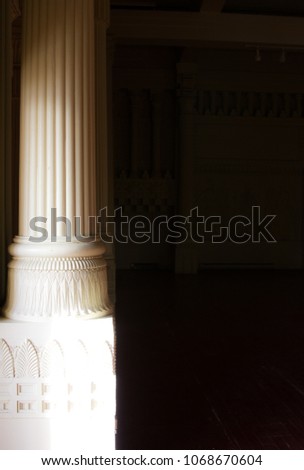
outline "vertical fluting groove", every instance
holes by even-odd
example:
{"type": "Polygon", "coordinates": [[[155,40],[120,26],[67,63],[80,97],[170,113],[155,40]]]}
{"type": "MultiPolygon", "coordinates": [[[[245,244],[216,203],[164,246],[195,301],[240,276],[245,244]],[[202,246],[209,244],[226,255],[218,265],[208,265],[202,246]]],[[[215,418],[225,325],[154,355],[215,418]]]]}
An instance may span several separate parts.
{"type": "Polygon", "coordinates": [[[96,69],[97,67],[96,75],[97,79],[96,96],[96,102],[97,104],[96,109],[98,128],[98,133],[96,137],[97,151],[97,176],[98,180],[96,180],[97,190],[97,199],[98,209],[107,205],[107,134],[106,130],[107,126],[106,113],[107,111],[106,106],[107,96],[105,91],[106,83],[106,72],[105,63],[107,54],[106,41],[106,35],[104,26],[100,21],[96,32],[97,36],[98,50],[98,56],[96,59],[96,69]]]}
{"type": "Polygon", "coordinates": [[[44,156],[43,154],[44,162],[43,188],[44,196],[43,198],[44,202],[43,215],[47,218],[48,204],[47,206],[48,192],[47,164],[47,90],[47,63],[48,59],[46,53],[48,41],[47,35],[48,21],[48,10],[47,6],[48,0],[44,1],[45,5],[44,6],[45,13],[44,18],[44,52],[43,50],[44,56],[44,62],[43,66],[44,74],[44,95],[43,99],[44,107],[43,113],[44,127],[44,142],[43,146],[44,156]]]}
{"type": "MultiPolygon", "coordinates": [[[[90,10],[89,9],[90,20],[89,39],[90,41],[88,55],[89,53],[90,73],[90,78],[89,89],[90,93],[89,110],[89,139],[90,145],[89,152],[90,156],[89,163],[90,164],[89,171],[89,179],[91,184],[89,186],[90,214],[95,216],[97,211],[96,208],[96,151],[95,130],[96,124],[95,101],[95,24],[94,1],[91,0],[89,4],[90,10]]],[[[96,227],[91,224],[90,229],[91,234],[95,234],[96,227]]]]}
{"type": "MultiPolygon", "coordinates": [[[[64,88],[64,76],[65,54],[64,47],[65,45],[63,40],[65,25],[65,16],[62,8],[58,3],[62,5],[65,0],[57,0],[57,28],[55,37],[56,39],[56,101],[55,105],[56,119],[56,188],[56,200],[57,216],[65,216],[65,186],[64,182],[65,178],[64,171],[64,152],[65,148],[64,144],[65,138],[64,119],[64,88]]],[[[65,236],[65,225],[61,223],[57,227],[57,236],[65,236]]]]}
{"type": "MultiPolygon", "coordinates": [[[[96,216],[97,212],[96,205],[96,140],[96,114],[95,107],[96,103],[95,88],[95,32],[95,2],[91,0],[90,7],[91,28],[90,33],[90,42],[89,49],[91,69],[91,76],[89,89],[91,90],[89,107],[90,105],[90,116],[90,142],[91,146],[90,153],[90,172],[89,177],[91,182],[90,189],[90,203],[92,215],[96,216]]],[[[95,226],[90,226],[90,231],[95,234],[96,230],[95,226]]]]}
{"type": "MultiPolygon", "coordinates": [[[[90,0],[89,7],[90,28],[89,31],[89,48],[88,52],[90,68],[89,85],[89,89],[90,93],[88,107],[89,105],[89,139],[90,145],[89,152],[90,156],[89,163],[89,181],[91,181],[91,185],[89,185],[89,198],[90,214],[94,216],[96,215],[96,204],[94,201],[94,193],[96,196],[96,172],[95,163],[96,159],[95,136],[96,117],[95,110],[95,59],[94,61],[95,53],[95,29],[94,6],[94,1],[90,0]]],[[[95,228],[90,222],[89,226],[89,230],[91,234],[95,233],[95,228]]]]}
{"type": "Polygon", "coordinates": [[[89,177],[88,172],[90,164],[89,132],[89,112],[88,108],[89,102],[89,97],[90,89],[89,91],[90,64],[88,52],[88,44],[90,32],[88,28],[88,6],[91,0],[87,0],[84,4],[83,21],[83,97],[83,114],[84,118],[83,127],[83,157],[84,161],[83,176],[84,200],[84,234],[88,235],[89,231],[88,220],[90,214],[89,197],[89,177]]]}
{"type": "MultiPolygon", "coordinates": [[[[96,105],[95,110],[95,126],[96,124],[95,142],[94,140],[96,146],[95,151],[96,154],[95,159],[96,171],[96,175],[94,179],[96,183],[96,193],[95,195],[96,201],[95,200],[97,212],[100,208],[101,210],[100,203],[101,200],[100,195],[100,187],[101,181],[100,166],[101,162],[100,145],[100,134],[99,130],[100,114],[100,110],[99,106],[100,100],[100,90],[99,75],[100,63],[99,65],[100,55],[98,53],[100,49],[100,29],[99,24],[95,29],[95,36],[96,46],[93,57],[95,68],[95,81],[96,85],[95,92],[96,105]]],[[[99,3],[95,2],[96,8],[95,17],[98,17],[98,4],[99,3]]],[[[96,23],[97,25],[97,21],[95,18],[96,23]]]]}
{"type": "Polygon", "coordinates": [[[54,200],[53,201],[53,207],[56,207],[57,201],[57,183],[56,179],[57,171],[56,145],[56,137],[57,139],[56,130],[56,76],[57,72],[56,57],[56,45],[57,23],[57,6],[54,0],[50,0],[52,6],[51,7],[53,15],[52,34],[53,59],[54,60],[53,81],[53,88],[52,92],[53,94],[52,107],[52,111],[53,117],[52,115],[53,125],[53,134],[52,138],[53,144],[53,156],[51,156],[52,160],[53,168],[53,179],[52,184],[54,200]]]}
{"type": "Polygon", "coordinates": [[[95,90],[96,94],[96,122],[98,125],[98,131],[94,139],[96,139],[96,155],[97,157],[95,161],[97,178],[95,176],[96,191],[95,200],[95,204],[97,204],[97,210],[107,205],[107,134],[106,130],[107,126],[106,111],[106,104],[107,98],[105,90],[106,84],[106,58],[107,54],[106,41],[106,34],[103,22],[99,20],[96,32],[96,42],[98,45],[96,53],[98,52],[98,56],[96,55],[96,86],[95,90]]]}
{"type": "Polygon", "coordinates": [[[37,198],[36,194],[37,186],[37,74],[38,72],[37,67],[38,63],[37,58],[38,29],[39,19],[37,5],[37,0],[33,0],[32,5],[32,37],[31,46],[29,51],[29,55],[31,58],[31,82],[26,84],[26,86],[30,86],[31,92],[30,109],[29,107],[30,117],[26,110],[26,119],[30,118],[30,152],[27,156],[30,167],[30,181],[35,182],[29,189],[29,197],[30,201],[29,208],[29,219],[36,217],[36,202],[37,198]]]}
{"type": "Polygon", "coordinates": [[[108,205],[108,145],[107,115],[108,110],[107,107],[107,102],[108,98],[107,91],[107,52],[107,36],[105,26],[102,29],[102,39],[103,61],[105,62],[105,66],[102,68],[101,75],[102,80],[101,81],[102,97],[101,106],[101,110],[102,122],[101,120],[102,130],[101,134],[102,136],[102,150],[103,148],[102,157],[102,170],[104,175],[102,181],[102,194],[104,205],[108,205]]]}
{"type": "Polygon", "coordinates": [[[75,112],[74,99],[75,90],[74,89],[74,78],[73,74],[75,57],[75,47],[74,43],[75,29],[75,6],[74,1],[69,0],[67,3],[67,20],[68,18],[66,29],[66,101],[65,105],[66,119],[66,211],[66,215],[72,223],[72,234],[75,230],[74,215],[75,209],[74,205],[75,185],[74,175],[75,171],[74,152],[74,141],[75,137],[74,130],[74,116],[75,112]]]}
{"type": "MultiPolygon", "coordinates": [[[[26,97],[26,93],[22,93],[20,99],[20,111],[21,115],[20,122],[20,142],[24,144],[24,135],[26,132],[25,128],[25,124],[26,124],[22,118],[23,113],[24,113],[26,97]]],[[[25,200],[24,200],[20,193],[19,198],[19,233],[22,234],[24,229],[23,226],[23,220],[26,208],[25,200]]],[[[24,55],[25,55],[26,39],[28,36],[26,17],[26,5],[23,11],[23,22],[24,42],[23,49],[21,57],[21,60],[24,66],[24,55]]],[[[23,179],[26,175],[26,167],[24,158],[21,158],[22,146],[20,146],[20,160],[19,169],[20,173],[19,178],[19,186],[21,191],[21,174],[23,179]]],[[[21,84],[24,77],[25,71],[24,67],[23,68],[21,71],[21,84]]]]}
{"type": "Polygon", "coordinates": [[[19,209],[19,218],[20,232],[23,236],[27,236],[27,226],[26,222],[29,218],[29,197],[24,199],[24,194],[29,195],[30,167],[28,159],[28,155],[30,154],[30,121],[27,109],[30,109],[29,105],[31,100],[31,91],[30,87],[31,75],[31,59],[29,52],[31,45],[32,27],[31,4],[31,0],[29,0],[25,5],[24,18],[24,34],[27,30],[26,40],[23,45],[22,51],[21,84],[21,128],[20,151],[20,160],[22,164],[19,177],[20,187],[19,200],[20,204],[19,209]]]}
{"type": "Polygon", "coordinates": [[[24,197],[24,194],[29,194],[29,168],[28,155],[30,154],[29,147],[30,122],[25,115],[27,109],[29,109],[30,99],[30,88],[24,84],[30,84],[30,75],[29,56],[28,52],[30,47],[32,30],[31,27],[30,4],[30,0],[28,2],[25,6],[23,31],[25,40],[22,50],[21,86],[22,87],[21,98],[21,106],[20,111],[21,115],[20,130],[20,167],[19,184],[20,188],[19,201],[19,233],[24,236],[27,234],[27,226],[26,222],[29,216],[29,208],[28,199],[24,197]]]}
{"type": "Polygon", "coordinates": [[[96,201],[98,210],[105,206],[106,202],[103,197],[104,184],[103,183],[103,159],[105,158],[104,154],[103,127],[103,70],[101,64],[103,60],[104,49],[102,41],[103,39],[103,30],[102,23],[98,21],[98,26],[96,29],[96,41],[98,45],[96,52],[96,69],[96,109],[95,107],[96,115],[96,122],[98,125],[98,129],[96,129],[96,167],[97,171],[96,186],[96,201]]]}
{"type": "Polygon", "coordinates": [[[37,51],[37,121],[37,209],[36,216],[45,216],[45,201],[46,197],[45,178],[45,157],[46,159],[45,150],[45,99],[46,93],[45,84],[46,80],[45,65],[46,60],[45,53],[46,44],[45,40],[46,28],[46,10],[45,5],[42,4],[41,0],[38,0],[38,4],[37,8],[39,16],[38,38],[37,51]]]}
{"type": "Polygon", "coordinates": [[[47,58],[46,63],[47,70],[46,71],[46,159],[47,165],[46,172],[47,184],[46,182],[47,200],[47,210],[46,210],[48,221],[47,228],[49,232],[51,227],[50,221],[51,213],[51,208],[55,206],[55,201],[56,197],[54,187],[55,174],[54,167],[55,156],[54,153],[54,80],[55,67],[54,48],[53,46],[54,40],[54,9],[52,5],[53,0],[47,0],[47,43],[46,54],[47,58]]]}
{"type": "MultiPolygon", "coordinates": [[[[67,191],[67,186],[66,182],[67,178],[66,157],[66,90],[66,73],[67,51],[67,43],[66,30],[69,19],[67,16],[67,4],[68,0],[62,0],[63,18],[62,44],[63,53],[62,60],[62,75],[63,73],[62,88],[63,98],[61,102],[62,121],[63,129],[62,152],[63,157],[62,162],[62,176],[61,181],[63,193],[63,201],[62,199],[63,208],[62,215],[65,216],[67,215],[67,197],[66,199],[67,191]]],[[[63,224],[63,230],[62,234],[65,235],[66,233],[66,226],[67,225],[63,224]]]]}
{"type": "Polygon", "coordinates": [[[35,20],[34,20],[36,32],[35,35],[35,42],[33,46],[33,52],[35,63],[34,79],[35,87],[34,94],[35,92],[35,121],[33,127],[33,132],[35,140],[35,166],[34,164],[36,182],[33,186],[33,190],[35,191],[33,215],[30,217],[34,217],[38,216],[38,199],[39,177],[39,157],[38,153],[39,131],[39,118],[38,114],[39,108],[39,87],[40,83],[39,76],[39,59],[40,37],[39,38],[40,30],[40,0],[35,0],[35,20]]]}
{"type": "MultiPolygon", "coordinates": [[[[66,139],[66,111],[65,107],[66,99],[66,69],[65,67],[67,55],[66,46],[66,35],[65,33],[68,19],[67,16],[67,0],[62,0],[63,6],[63,20],[62,43],[63,52],[62,61],[62,72],[63,76],[62,83],[62,88],[63,98],[61,102],[62,123],[63,127],[62,152],[63,157],[62,160],[62,165],[61,180],[63,195],[62,206],[63,204],[62,215],[66,217],[66,180],[67,176],[66,169],[66,147],[65,143],[66,139]]],[[[66,226],[67,225],[63,224],[62,233],[64,236],[66,233],[66,226]]]]}
{"type": "Polygon", "coordinates": [[[52,46],[53,54],[54,67],[53,72],[53,78],[51,86],[52,88],[52,92],[53,98],[51,110],[52,116],[52,144],[53,154],[50,153],[50,158],[52,159],[53,169],[53,181],[54,199],[51,207],[56,207],[57,189],[57,182],[56,178],[57,170],[56,147],[56,34],[57,30],[56,26],[56,22],[57,12],[56,14],[57,7],[57,3],[53,4],[54,0],[50,0],[49,6],[53,13],[51,18],[54,18],[54,22],[53,22],[51,27],[53,31],[53,42],[52,46]]]}
{"type": "Polygon", "coordinates": [[[83,34],[82,25],[82,9],[81,7],[83,4],[82,0],[76,0],[76,10],[77,12],[76,17],[75,40],[76,51],[75,58],[75,146],[76,144],[75,153],[76,193],[76,215],[82,218],[80,227],[83,232],[83,178],[82,180],[83,166],[82,164],[83,160],[83,111],[82,106],[83,82],[82,84],[83,76],[83,64],[82,60],[83,54],[82,44],[83,44],[82,38],[83,34]]]}

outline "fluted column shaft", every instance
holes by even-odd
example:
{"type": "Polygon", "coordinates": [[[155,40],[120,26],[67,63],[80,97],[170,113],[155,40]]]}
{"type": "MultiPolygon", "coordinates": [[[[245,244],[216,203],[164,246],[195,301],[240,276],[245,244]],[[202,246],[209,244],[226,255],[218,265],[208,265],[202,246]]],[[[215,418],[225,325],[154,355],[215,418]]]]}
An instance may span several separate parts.
{"type": "MultiPolygon", "coordinates": [[[[30,236],[29,221],[35,217],[47,217],[48,221],[47,227],[50,232],[51,208],[57,208],[57,216],[66,216],[72,222],[72,235],[75,234],[75,216],[80,217],[81,234],[89,235],[92,229],[89,225],[88,216],[96,214],[95,154],[94,37],[94,0],[27,0],[25,3],[21,90],[20,201],[19,236],[30,236]]],[[[59,224],[57,235],[65,235],[64,224],[59,224]]]]}
{"type": "Polygon", "coordinates": [[[102,243],[95,239],[95,222],[88,217],[96,215],[96,163],[95,140],[95,59],[94,0],[25,0],[24,4],[23,47],[21,87],[20,185],[20,202],[19,235],[9,249],[13,258],[9,266],[9,285],[5,313],[10,318],[32,321],[66,317],[94,318],[110,313],[107,292],[106,265],[103,258],[105,249],[102,243]],[[37,216],[48,234],[43,238],[32,222],[37,216]]]}

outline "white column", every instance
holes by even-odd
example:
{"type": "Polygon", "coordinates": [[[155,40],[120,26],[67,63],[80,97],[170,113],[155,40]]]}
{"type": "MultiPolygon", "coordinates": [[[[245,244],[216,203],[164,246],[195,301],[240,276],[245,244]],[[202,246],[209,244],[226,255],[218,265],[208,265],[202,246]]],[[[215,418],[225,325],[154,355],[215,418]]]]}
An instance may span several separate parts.
{"type": "Polygon", "coordinates": [[[27,321],[67,317],[93,318],[106,315],[110,312],[107,290],[106,264],[103,258],[104,246],[96,237],[96,225],[93,219],[96,215],[95,111],[94,0],[27,0],[24,5],[23,22],[23,44],[21,92],[20,182],[19,235],[9,249],[13,258],[9,266],[9,284],[5,316],[27,321]],[[39,226],[47,229],[45,233],[35,231],[34,219],[40,217],[39,226]],[[56,218],[64,217],[65,223],[56,218]]]}
{"type": "Polygon", "coordinates": [[[0,449],[51,449],[76,452],[80,449],[113,449],[115,438],[115,397],[114,342],[112,308],[108,300],[106,264],[104,260],[104,245],[96,236],[95,226],[88,218],[96,215],[95,111],[94,0],[26,0],[23,4],[23,45],[21,89],[20,196],[19,234],[10,247],[12,259],[9,265],[7,300],[4,312],[7,318],[0,320],[0,449]],[[40,225],[48,231],[44,240],[36,241],[43,234],[29,224],[34,217],[42,217],[40,225]],[[56,239],[51,218],[53,209],[57,210],[57,217],[66,217],[66,224],[58,224],[56,239]],[[80,241],[79,230],[86,239],[80,241]]]}

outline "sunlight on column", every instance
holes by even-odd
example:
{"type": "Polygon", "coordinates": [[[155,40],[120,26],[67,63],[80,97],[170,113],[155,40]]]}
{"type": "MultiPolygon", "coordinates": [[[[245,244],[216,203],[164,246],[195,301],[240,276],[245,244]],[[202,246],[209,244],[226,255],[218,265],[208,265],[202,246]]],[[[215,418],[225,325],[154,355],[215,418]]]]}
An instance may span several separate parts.
{"type": "Polygon", "coordinates": [[[45,389],[44,404],[46,413],[51,412],[53,416],[50,423],[50,449],[70,449],[74,451],[78,449],[115,449],[115,384],[113,338],[113,327],[112,318],[103,318],[105,319],[87,321],[85,326],[83,322],[73,321],[61,322],[53,327],[52,338],[59,338],[62,345],[62,354],[63,376],[59,375],[58,361],[61,361],[59,350],[55,348],[48,360],[50,382],[46,381],[44,385],[45,389]],[[83,334],[82,329],[84,325],[87,331],[83,334]],[[51,388],[48,392],[48,383],[51,388]]]}

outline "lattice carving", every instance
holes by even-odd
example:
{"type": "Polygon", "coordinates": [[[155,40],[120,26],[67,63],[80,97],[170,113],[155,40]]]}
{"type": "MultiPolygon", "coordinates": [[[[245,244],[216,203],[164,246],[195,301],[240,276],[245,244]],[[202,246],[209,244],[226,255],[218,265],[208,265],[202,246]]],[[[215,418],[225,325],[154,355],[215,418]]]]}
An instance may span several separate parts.
{"type": "Polygon", "coordinates": [[[301,93],[290,93],[242,91],[228,91],[200,90],[198,93],[198,113],[205,116],[257,117],[274,118],[303,118],[304,110],[304,95],[301,93]]]}

